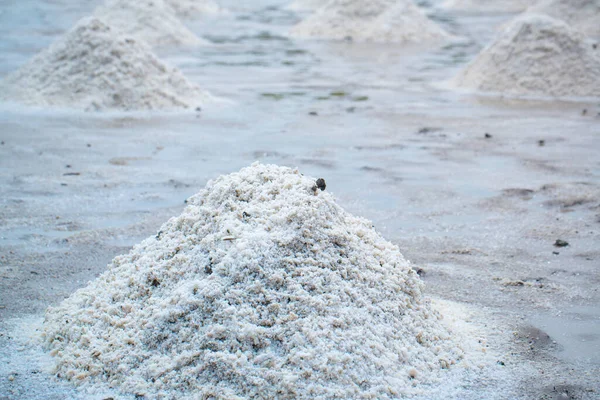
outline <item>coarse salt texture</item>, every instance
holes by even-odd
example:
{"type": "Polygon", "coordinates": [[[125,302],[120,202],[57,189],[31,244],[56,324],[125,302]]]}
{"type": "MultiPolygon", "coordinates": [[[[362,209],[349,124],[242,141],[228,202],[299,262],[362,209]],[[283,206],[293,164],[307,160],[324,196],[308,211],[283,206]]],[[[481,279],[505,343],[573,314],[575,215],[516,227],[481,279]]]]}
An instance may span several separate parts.
{"type": "Polygon", "coordinates": [[[512,13],[524,11],[528,7],[536,3],[536,0],[448,0],[442,4],[442,7],[456,9],[461,11],[474,12],[489,12],[500,13],[504,12],[508,13],[512,13]]]}
{"type": "Polygon", "coordinates": [[[163,0],[109,0],[95,10],[94,15],[123,32],[144,41],[152,46],[161,47],[177,45],[184,46],[193,46],[202,45],[208,42],[198,37],[190,30],[185,25],[176,15],[176,11],[163,0]]]}
{"type": "Polygon", "coordinates": [[[165,0],[175,11],[179,17],[188,19],[189,18],[194,18],[206,15],[216,14],[224,10],[213,0],[165,0]]]}
{"type": "Polygon", "coordinates": [[[123,34],[96,18],[90,17],[82,20],[70,31],[15,72],[9,75],[0,84],[0,98],[31,105],[75,108],[88,111],[111,110],[140,110],[179,109],[199,106],[211,100],[211,96],[189,81],[177,69],[164,65],[144,43],[123,34]]]}
{"type": "Polygon", "coordinates": [[[289,8],[293,10],[306,11],[314,10],[319,8],[326,4],[326,1],[320,0],[296,0],[290,4],[289,8]]]}
{"type": "Polygon", "coordinates": [[[600,0],[543,0],[531,7],[527,11],[532,13],[545,14],[555,18],[563,20],[573,27],[586,34],[593,37],[600,37],[600,0]]]}
{"type": "Polygon", "coordinates": [[[107,384],[124,392],[154,398],[214,398],[225,399],[258,398],[396,398],[438,380],[462,358],[462,351],[439,321],[441,317],[423,296],[423,283],[394,245],[382,238],[367,220],[353,216],[337,205],[332,195],[317,188],[315,181],[294,169],[256,163],[238,172],[217,178],[189,200],[182,214],[163,224],[158,233],[112,261],[107,271],[57,306],[47,310],[44,335],[48,348],[55,357],[58,376],[97,387],[107,384]]]}
{"type": "Polygon", "coordinates": [[[600,50],[598,45],[563,22],[546,16],[527,13],[508,24],[491,45],[486,48],[455,78],[456,86],[477,90],[519,96],[584,97],[600,97],[600,50]]]}
{"type": "Polygon", "coordinates": [[[365,42],[423,43],[440,41],[448,38],[448,34],[433,21],[429,19],[420,9],[409,0],[331,0],[324,6],[291,29],[291,34],[296,37],[341,40],[350,40],[365,42]]]}

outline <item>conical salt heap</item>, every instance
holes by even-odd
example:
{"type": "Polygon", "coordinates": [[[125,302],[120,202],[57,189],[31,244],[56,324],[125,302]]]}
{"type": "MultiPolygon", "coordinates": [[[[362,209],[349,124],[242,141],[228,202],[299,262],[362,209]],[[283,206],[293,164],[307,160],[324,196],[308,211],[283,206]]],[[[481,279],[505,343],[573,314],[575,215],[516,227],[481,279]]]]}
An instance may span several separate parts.
{"type": "Polygon", "coordinates": [[[0,98],[32,105],[66,107],[81,109],[91,111],[112,109],[121,110],[147,110],[197,107],[211,100],[211,96],[189,81],[176,69],[167,66],[157,59],[146,45],[130,37],[123,35],[97,18],[84,18],[74,28],[15,72],[6,77],[0,85],[0,98]]]}
{"type": "Polygon", "coordinates": [[[483,91],[520,96],[589,97],[600,97],[600,50],[596,44],[563,22],[547,16],[531,14],[525,14],[512,22],[501,32],[494,42],[482,51],[455,79],[457,86],[483,91]]]}
{"type": "Polygon", "coordinates": [[[536,2],[536,0],[448,0],[441,5],[446,8],[451,8],[463,11],[472,12],[504,12],[508,13],[513,12],[519,12],[523,11],[536,2]]]}
{"type": "Polygon", "coordinates": [[[144,41],[152,46],[161,47],[176,45],[191,46],[206,44],[207,42],[198,37],[183,24],[176,15],[176,11],[163,0],[109,0],[104,4],[96,9],[94,15],[127,34],[144,41]]]}
{"type": "Polygon", "coordinates": [[[448,37],[444,30],[431,20],[410,0],[331,0],[313,14],[292,29],[291,34],[296,37],[330,39],[337,40],[350,39],[361,42],[425,43],[439,41],[448,37]]]}
{"type": "Polygon", "coordinates": [[[335,203],[333,196],[321,190],[325,185],[289,168],[255,163],[239,172],[217,178],[191,199],[181,215],[163,224],[158,233],[133,248],[129,254],[114,258],[109,270],[46,313],[45,340],[56,360],[58,375],[78,383],[103,384],[150,398],[339,398],[396,398],[422,383],[435,381],[444,368],[451,368],[462,354],[422,294],[422,282],[395,246],[382,238],[367,220],[350,215],[335,203]]]}
{"type": "Polygon", "coordinates": [[[593,37],[600,37],[600,0],[543,0],[531,7],[527,11],[533,13],[544,14],[564,21],[573,27],[586,34],[593,37]]]}
{"type": "Polygon", "coordinates": [[[222,10],[216,2],[212,0],[165,0],[176,12],[179,17],[184,18],[193,18],[201,16],[219,13],[222,10]]]}

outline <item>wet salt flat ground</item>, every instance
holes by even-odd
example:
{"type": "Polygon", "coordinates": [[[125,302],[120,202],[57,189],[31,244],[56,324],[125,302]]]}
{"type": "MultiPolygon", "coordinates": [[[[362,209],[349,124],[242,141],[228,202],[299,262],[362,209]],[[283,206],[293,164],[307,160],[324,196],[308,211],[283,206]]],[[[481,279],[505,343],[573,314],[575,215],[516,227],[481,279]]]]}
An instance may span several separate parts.
{"type": "MultiPolygon", "coordinates": [[[[215,43],[205,48],[159,50],[163,59],[180,67],[189,78],[229,102],[190,113],[96,114],[30,109],[7,104],[0,107],[0,269],[0,398],[87,398],[64,384],[53,380],[38,363],[40,355],[22,342],[48,305],[57,303],[105,269],[106,263],[158,229],[161,223],[182,210],[185,200],[212,178],[258,161],[299,167],[302,173],[323,178],[344,207],[367,218],[420,269],[430,297],[442,304],[458,304],[468,310],[470,323],[482,332],[482,345],[494,364],[475,368],[469,379],[426,394],[422,398],[589,399],[600,398],[600,102],[519,101],[457,93],[446,82],[471,59],[511,15],[462,15],[431,9],[432,16],[457,37],[452,43],[429,49],[292,40],[285,33],[302,16],[286,9],[284,0],[222,3],[232,11],[225,16],[188,23],[195,32],[215,43]],[[554,247],[557,238],[569,242],[568,247],[554,247]]],[[[97,1],[0,1],[0,77],[21,65],[94,8],[97,1]]]]}

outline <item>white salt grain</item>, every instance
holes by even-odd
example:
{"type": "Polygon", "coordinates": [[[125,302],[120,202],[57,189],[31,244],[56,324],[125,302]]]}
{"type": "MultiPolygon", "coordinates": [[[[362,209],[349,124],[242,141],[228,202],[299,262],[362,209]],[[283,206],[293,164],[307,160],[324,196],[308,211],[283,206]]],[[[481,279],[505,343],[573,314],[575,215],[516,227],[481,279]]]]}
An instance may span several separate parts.
{"type": "Polygon", "coordinates": [[[434,382],[463,355],[422,293],[422,282],[396,247],[382,238],[367,220],[350,215],[336,204],[331,193],[314,190],[315,180],[301,175],[297,170],[258,163],[210,182],[200,193],[190,199],[183,213],[164,224],[158,233],[134,247],[130,253],[114,259],[107,272],[46,313],[45,334],[48,350],[56,352],[57,374],[68,379],[97,387],[107,385],[151,398],[394,398],[415,392],[421,384],[434,382]]]}
{"type": "Polygon", "coordinates": [[[96,9],[94,15],[123,32],[146,42],[152,46],[162,47],[176,45],[190,46],[206,44],[207,42],[199,38],[178,19],[173,8],[162,0],[109,0],[103,5],[96,9]]]}
{"type": "Polygon", "coordinates": [[[96,18],[84,18],[74,28],[15,72],[7,76],[0,86],[0,98],[32,105],[66,107],[88,110],[147,110],[197,107],[211,100],[211,96],[189,81],[176,69],[167,66],[157,59],[145,44],[125,35],[96,18]]]}
{"type": "Polygon", "coordinates": [[[368,42],[422,43],[439,41],[448,37],[444,30],[431,20],[410,0],[331,0],[313,14],[292,29],[291,34],[296,37],[330,39],[336,40],[351,39],[355,41],[368,42]]]}
{"type": "Polygon", "coordinates": [[[593,37],[600,37],[600,0],[543,0],[531,7],[527,11],[532,13],[545,14],[555,18],[563,20],[573,27],[586,34],[593,37]]]}
{"type": "Polygon", "coordinates": [[[483,50],[459,75],[455,80],[457,86],[483,91],[519,96],[589,97],[600,97],[600,51],[595,43],[563,22],[547,16],[526,14],[510,22],[489,47],[483,50]]]}

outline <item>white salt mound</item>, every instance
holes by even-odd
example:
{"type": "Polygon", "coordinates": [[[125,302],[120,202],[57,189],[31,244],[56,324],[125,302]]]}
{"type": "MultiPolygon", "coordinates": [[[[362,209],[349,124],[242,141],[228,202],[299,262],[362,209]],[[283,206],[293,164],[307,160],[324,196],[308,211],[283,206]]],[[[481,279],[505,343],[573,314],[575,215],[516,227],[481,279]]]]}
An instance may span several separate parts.
{"type": "Polygon", "coordinates": [[[212,0],[165,0],[176,12],[179,17],[184,18],[195,18],[204,15],[216,14],[222,11],[222,10],[216,2],[212,0]]]}
{"type": "Polygon", "coordinates": [[[148,110],[196,107],[210,101],[211,97],[197,86],[186,79],[177,69],[169,67],[159,61],[145,44],[122,34],[96,18],[84,18],[70,31],[15,72],[7,76],[0,86],[0,98],[32,105],[66,107],[82,109],[89,111],[112,109],[123,110],[148,110]]]}
{"type": "Polygon", "coordinates": [[[419,389],[419,384],[433,382],[463,357],[424,296],[420,279],[394,245],[383,239],[367,220],[350,215],[335,203],[334,196],[317,188],[315,181],[290,168],[255,163],[239,172],[217,178],[191,199],[181,215],[168,220],[158,233],[133,248],[129,254],[116,257],[106,272],[47,313],[45,324],[46,343],[57,361],[57,374],[76,383],[107,384],[129,393],[143,394],[149,398],[270,398],[393,398],[419,389]]]}
{"type": "Polygon", "coordinates": [[[563,20],[573,27],[590,36],[596,37],[600,37],[600,0],[543,0],[531,7],[527,11],[532,13],[545,14],[555,18],[563,20]]]}
{"type": "Polygon", "coordinates": [[[600,97],[600,47],[565,23],[547,16],[529,14],[525,14],[506,26],[493,43],[483,50],[455,79],[457,86],[483,91],[503,93],[510,95],[572,97],[600,97]]]}
{"type": "Polygon", "coordinates": [[[294,2],[290,4],[289,8],[293,10],[303,10],[301,11],[308,10],[313,10],[317,9],[322,6],[327,2],[323,0],[295,0],[294,2]]]}
{"type": "Polygon", "coordinates": [[[499,12],[514,13],[523,11],[536,2],[536,0],[447,0],[441,6],[445,8],[451,8],[463,11],[474,12],[499,12]]]}
{"type": "Polygon", "coordinates": [[[356,41],[371,42],[420,43],[438,41],[448,37],[443,29],[430,19],[410,0],[331,0],[313,14],[293,28],[291,34],[297,37],[341,40],[350,38],[356,41]]]}
{"type": "Polygon", "coordinates": [[[168,4],[161,0],[109,0],[95,10],[94,15],[123,32],[146,42],[152,46],[162,47],[175,45],[192,46],[208,43],[198,37],[183,24],[176,15],[176,11],[168,4]]]}

